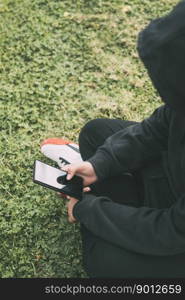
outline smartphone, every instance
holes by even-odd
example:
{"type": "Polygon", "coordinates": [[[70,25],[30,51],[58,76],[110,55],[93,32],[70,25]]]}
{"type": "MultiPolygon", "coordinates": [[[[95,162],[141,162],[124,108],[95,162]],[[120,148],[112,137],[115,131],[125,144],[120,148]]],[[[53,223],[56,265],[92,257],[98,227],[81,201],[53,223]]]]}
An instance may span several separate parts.
{"type": "Polygon", "coordinates": [[[33,182],[56,191],[61,192],[65,194],[81,200],[82,196],[83,186],[83,182],[82,178],[78,176],[74,176],[71,180],[67,180],[66,178],[67,176],[67,172],[61,170],[55,167],[49,165],[39,160],[35,160],[34,165],[33,178],[33,182]]]}

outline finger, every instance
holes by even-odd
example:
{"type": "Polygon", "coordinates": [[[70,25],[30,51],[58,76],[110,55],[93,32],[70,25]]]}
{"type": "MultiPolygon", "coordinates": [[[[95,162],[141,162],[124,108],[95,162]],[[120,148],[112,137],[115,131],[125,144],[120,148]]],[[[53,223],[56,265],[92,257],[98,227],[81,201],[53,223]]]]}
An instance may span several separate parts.
{"type": "Polygon", "coordinates": [[[71,223],[71,218],[69,217],[67,218],[69,223],[71,223]]]}
{"type": "Polygon", "coordinates": [[[72,168],[68,170],[68,173],[66,179],[68,180],[73,179],[71,178],[75,175],[76,169],[74,168],[72,168]]]}
{"type": "Polygon", "coordinates": [[[85,187],[84,189],[83,187],[83,192],[87,192],[91,191],[91,188],[89,187],[85,187]]]}
{"type": "Polygon", "coordinates": [[[68,201],[65,205],[67,211],[69,214],[69,203],[68,201]]]}
{"type": "Polygon", "coordinates": [[[67,198],[67,195],[61,192],[57,192],[57,195],[62,198],[67,198]]]}
{"type": "Polygon", "coordinates": [[[74,176],[76,169],[75,171],[74,167],[72,167],[69,165],[67,166],[65,166],[61,168],[62,171],[67,172],[67,176],[66,179],[69,180],[74,176]]]}
{"type": "Polygon", "coordinates": [[[78,222],[76,220],[69,216],[68,218],[68,222],[72,224],[78,222]]]}

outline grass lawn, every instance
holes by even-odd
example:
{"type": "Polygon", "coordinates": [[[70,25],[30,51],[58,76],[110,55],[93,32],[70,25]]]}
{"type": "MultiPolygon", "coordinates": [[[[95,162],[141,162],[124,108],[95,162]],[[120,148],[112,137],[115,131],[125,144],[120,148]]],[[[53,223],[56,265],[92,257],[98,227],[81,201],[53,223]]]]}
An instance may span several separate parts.
{"type": "Polygon", "coordinates": [[[0,0],[0,155],[0,277],[86,277],[81,261],[81,242],[78,224],[69,225],[66,216],[65,200],[61,199],[52,191],[32,183],[32,175],[33,163],[35,158],[52,163],[40,153],[39,144],[46,137],[62,137],[77,141],[80,128],[89,120],[99,117],[104,117],[130,119],[140,121],[161,104],[160,99],[153,88],[145,70],[138,57],[136,46],[138,33],[151,19],[166,14],[178,1],[174,0],[41,0],[0,0]]]}

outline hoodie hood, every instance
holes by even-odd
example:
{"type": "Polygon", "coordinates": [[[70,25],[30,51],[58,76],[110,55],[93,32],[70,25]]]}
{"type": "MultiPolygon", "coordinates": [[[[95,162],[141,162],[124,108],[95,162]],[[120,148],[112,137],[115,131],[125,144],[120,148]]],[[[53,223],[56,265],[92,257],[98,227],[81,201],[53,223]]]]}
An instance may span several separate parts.
{"type": "Polygon", "coordinates": [[[137,49],[138,49],[139,55],[145,66],[154,86],[164,102],[173,108],[180,110],[185,109],[185,1],[183,0],[166,16],[153,20],[143,31],[139,33],[137,49]]]}

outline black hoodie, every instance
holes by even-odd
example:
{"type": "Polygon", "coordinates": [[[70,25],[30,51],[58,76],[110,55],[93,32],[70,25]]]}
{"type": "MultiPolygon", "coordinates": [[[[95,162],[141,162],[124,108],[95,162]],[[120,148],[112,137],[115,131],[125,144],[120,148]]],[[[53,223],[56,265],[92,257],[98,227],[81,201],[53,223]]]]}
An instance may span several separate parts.
{"type": "Polygon", "coordinates": [[[185,109],[185,1],[181,1],[173,10],[171,13],[164,17],[156,19],[150,23],[148,27],[139,34],[138,45],[138,51],[141,59],[146,67],[154,85],[158,91],[163,101],[176,109],[185,109]]]}
{"type": "Polygon", "coordinates": [[[146,192],[143,206],[138,208],[112,202],[109,198],[84,194],[83,200],[75,205],[73,213],[75,217],[96,235],[122,248],[144,254],[161,256],[162,255],[173,255],[185,253],[185,133],[185,47],[185,1],[181,1],[169,15],[153,21],[139,34],[138,45],[139,54],[147,69],[151,80],[166,104],[158,108],[151,116],[140,123],[120,131],[108,138],[89,161],[93,166],[100,181],[112,175],[118,175],[124,172],[131,172],[141,169],[145,164],[149,165],[154,160],[162,157],[162,162],[165,175],[164,178],[144,177],[146,192]],[[161,207],[160,202],[164,201],[163,197],[169,198],[169,207],[161,207]],[[154,203],[159,203],[155,208],[154,203]]]}

